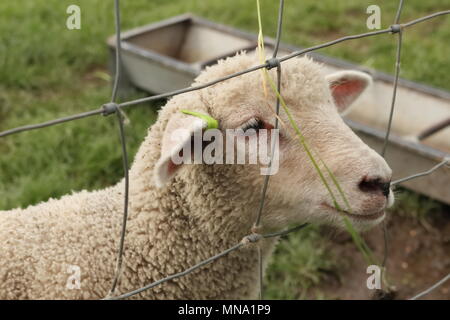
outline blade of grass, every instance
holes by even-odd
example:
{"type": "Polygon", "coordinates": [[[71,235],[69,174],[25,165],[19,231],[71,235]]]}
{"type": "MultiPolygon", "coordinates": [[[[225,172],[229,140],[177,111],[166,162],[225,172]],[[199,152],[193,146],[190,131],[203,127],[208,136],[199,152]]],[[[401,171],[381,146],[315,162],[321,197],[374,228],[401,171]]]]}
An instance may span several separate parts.
{"type": "MultiPolygon", "coordinates": [[[[324,176],[312,154],[301,132],[295,122],[283,98],[280,94],[274,82],[271,78],[269,74],[267,69],[262,69],[263,82],[265,83],[268,81],[270,86],[273,91],[277,96],[282,106],[288,117],[289,122],[296,132],[297,135],[301,144],[305,150],[309,158],[331,196],[334,204],[336,208],[339,208],[339,205],[333,193],[324,176]]],[[[262,54],[261,50],[264,46],[262,27],[262,21],[260,11],[260,5],[259,0],[256,0],[258,19],[259,32],[258,35],[258,44],[259,56],[261,60],[262,54]]],[[[340,209],[337,210],[341,211],[340,209]]]]}
{"type": "MultiPolygon", "coordinates": [[[[262,65],[265,61],[265,55],[264,40],[262,27],[262,23],[259,0],[256,0],[257,9],[258,27],[259,28],[257,45],[260,65],[261,63],[262,65]]],[[[268,97],[266,79],[263,75],[262,80],[263,91],[266,98],[268,97]]],[[[264,70],[261,70],[262,74],[264,73],[264,70]]]]}
{"type": "MultiPolygon", "coordinates": [[[[372,252],[365,242],[353,226],[350,220],[343,213],[342,215],[344,219],[344,223],[346,224],[347,230],[351,235],[353,240],[365,257],[366,262],[370,265],[376,264],[379,265],[376,261],[372,252]]],[[[320,161],[326,169],[329,175],[339,192],[343,200],[347,207],[347,212],[352,213],[351,207],[341,187],[332,171],[328,167],[324,161],[318,156],[320,161]]]]}
{"type": "MultiPolygon", "coordinates": [[[[350,234],[356,245],[363,255],[368,264],[374,264],[375,260],[370,249],[356,230],[351,222],[344,214],[342,209],[324,175],[312,153],[310,148],[291,114],[283,97],[279,93],[272,79],[268,73],[267,69],[264,69],[269,85],[278,97],[291,125],[295,131],[299,139],[300,143],[303,147],[324,185],[328,191],[333,201],[335,208],[340,212],[347,230],[350,234]]],[[[323,164],[336,187],[339,193],[350,213],[352,212],[350,205],[341,187],[333,173],[329,169],[321,158],[319,158],[320,162],[323,164]]]]}

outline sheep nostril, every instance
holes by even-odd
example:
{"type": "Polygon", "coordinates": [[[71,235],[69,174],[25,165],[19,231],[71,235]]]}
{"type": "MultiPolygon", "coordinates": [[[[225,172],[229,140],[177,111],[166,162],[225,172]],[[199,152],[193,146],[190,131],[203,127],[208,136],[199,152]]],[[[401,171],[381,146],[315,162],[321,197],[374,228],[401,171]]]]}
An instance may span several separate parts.
{"type": "Polygon", "coordinates": [[[390,192],[390,181],[387,182],[382,180],[381,178],[369,178],[365,177],[359,184],[359,189],[362,191],[367,193],[372,192],[381,192],[387,198],[390,192]]]}

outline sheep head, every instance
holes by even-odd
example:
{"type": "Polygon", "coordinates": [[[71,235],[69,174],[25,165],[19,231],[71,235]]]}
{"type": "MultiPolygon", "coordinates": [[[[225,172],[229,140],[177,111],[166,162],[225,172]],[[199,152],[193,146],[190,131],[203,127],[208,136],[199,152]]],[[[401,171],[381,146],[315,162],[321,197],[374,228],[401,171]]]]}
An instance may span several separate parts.
{"type": "MultiPolygon", "coordinates": [[[[273,141],[275,142],[278,160],[276,170],[265,174],[271,174],[264,214],[263,221],[275,228],[285,227],[289,224],[303,222],[324,223],[336,226],[343,226],[342,214],[348,216],[357,229],[364,230],[377,224],[385,217],[384,209],[393,204],[393,194],[389,186],[391,170],[384,159],[357,137],[340,117],[371,84],[371,77],[359,71],[343,71],[325,76],[320,65],[306,57],[292,59],[282,63],[281,92],[292,118],[298,126],[300,133],[293,129],[285,110],[280,109],[278,136],[274,135],[276,95],[269,86],[264,90],[262,73],[257,71],[219,83],[208,88],[173,97],[162,110],[160,116],[164,122],[160,155],[154,169],[156,186],[168,188],[178,178],[192,185],[197,183],[212,184],[209,189],[233,188],[246,191],[253,195],[260,195],[265,175],[261,174],[262,164],[225,164],[227,156],[234,150],[232,157],[236,162],[236,152],[240,147],[226,148],[227,142],[234,138],[244,140],[244,152],[248,158],[263,147],[270,152],[273,141]],[[173,157],[186,158],[186,147],[194,148],[194,137],[207,133],[205,119],[182,113],[180,109],[188,109],[218,120],[220,136],[214,136],[214,141],[220,141],[214,156],[224,159],[222,163],[206,163],[190,155],[191,164],[175,163],[173,157]],[[327,188],[300,141],[303,137],[328,184],[327,188]],[[351,208],[346,206],[326,169],[325,164],[334,175],[345,195],[351,208]],[[245,136],[229,135],[227,130],[241,129],[245,136]],[[330,190],[334,195],[344,212],[337,212],[330,190]],[[263,129],[267,139],[259,139],[262,135],[263,129]],[[222,180],[213,178],[221,176],[222,180]]],[[[242,53],[222,61],[202,72],[193,85],[197,85],[257,65],[256,55],[242,53]]],[[[210,145],[204,140],[197,145],[202,152],[210,145]]],[[[276,70],[270,70],[271,79],[276,79],[276,70]]],[[[257,208],[249,203],[254,215],[257,208]]]]}

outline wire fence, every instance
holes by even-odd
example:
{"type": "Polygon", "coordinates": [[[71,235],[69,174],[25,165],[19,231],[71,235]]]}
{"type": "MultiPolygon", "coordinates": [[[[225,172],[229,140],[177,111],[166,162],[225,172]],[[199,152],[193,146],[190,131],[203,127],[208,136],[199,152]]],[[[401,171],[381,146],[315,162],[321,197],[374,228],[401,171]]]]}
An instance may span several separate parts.
{"type": "MultiPolygon", "coordinates": [[[[138,105],[143,103],[162,99],[206,88],[221,82],[259,70],[276,68],[277,74],[276,84],[278,92],[275,108],[276,112],[274,129],[278,128],[278,116],[280,111],[281,67],[282,62],[302,55],[346,41],[364,38],[388,33],[397,35],[397,47],[395,67],[395,74],[389,119],[381,155],[384,157],[388,146],[394,112],[400,69],[402,38],[404,30],[409,27],[440,16],[450,14],[450,10],[442,11],[413,20],[403,24],[399,23],[404,0],[400,0],[394,22],[389,28],[355,35],[346,36],[318,45],[296,51],[279,58],[277,56],[282,31],[284,0],[280,0],[278,14],[277,32],[275,46],[272,57],[263,63],[248,69],[240,71],[206,83],[169,92],[124,102],[118,103],[119,82],[121,75],[121,28],[120,5],[119,0],[114,0],[116,43],[115,75],[110,102],[105,104],[101,108],[37,124],[22,126],[0,132],[0,137],[4,137],[18,133],[42,128],[97,115],[109,116],[116,113],[120,137],[124,175],[124,207],[115,272],[110,291],[104,299],[125,299],[150,289],[163,283],[186,275],[233,252],[250,243],[256,243],[262,240],[286,235],[304,228],[308,224],[303,224],[289,229],[267,234],[259,234],[257,230],[261,227],[262,213],[270,175],[265,175],[260,201],[253,229],[239,243],[181,272],[171,275],[132,291],[118,295],[114,295],[119,281],[122,268],[128,210],[129,179],[128,172],[128,156],[125,139],[124,116],[122,109],[138,105]]],[[[406,177],[392,182],[391,186],[430,174],[444,166],[450,167],[450,158],[446,158],[429,170],[406,177]]],[[[450,273],[438,282],[410,299],[415,300],[429,293],[450,279],[450,273]]],[[[261,246],[258,246],[259,297],[262,298],[263,286],[261,246]]],[[[382,266],[384,270],[388,254],[388,241],[386,225],[383,221],[384,240],[385,246],[382,266]]],[[[272,164],[270,160],[269,171],[272,164]]],[[[273,142],[272,151],[275,146],[273,142]]]]}

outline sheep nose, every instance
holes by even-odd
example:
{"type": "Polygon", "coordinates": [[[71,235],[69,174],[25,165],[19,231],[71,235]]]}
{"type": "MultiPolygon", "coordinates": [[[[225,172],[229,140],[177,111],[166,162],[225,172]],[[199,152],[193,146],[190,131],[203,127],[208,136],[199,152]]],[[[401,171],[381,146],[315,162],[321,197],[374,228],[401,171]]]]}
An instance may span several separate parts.
{"type": "Polygon", "coordinates": [[[390,192],[390,181],[383,180],[383,179],[378,177],[376,178],[370,178],[364,177],[359,184],[359,189],[362,191],[367,193],[372,192],[381,192],[387,198],[390,192]]]}

